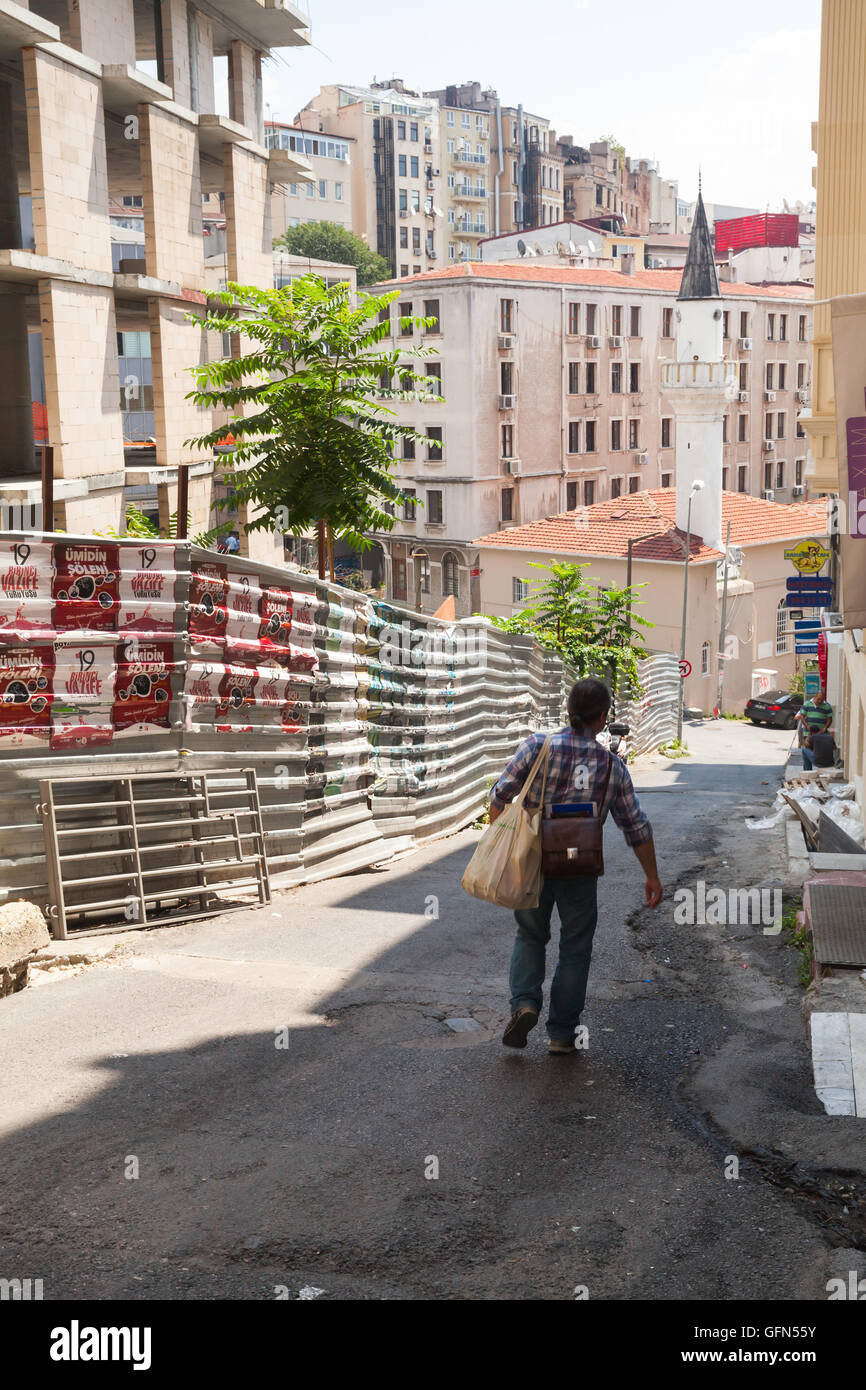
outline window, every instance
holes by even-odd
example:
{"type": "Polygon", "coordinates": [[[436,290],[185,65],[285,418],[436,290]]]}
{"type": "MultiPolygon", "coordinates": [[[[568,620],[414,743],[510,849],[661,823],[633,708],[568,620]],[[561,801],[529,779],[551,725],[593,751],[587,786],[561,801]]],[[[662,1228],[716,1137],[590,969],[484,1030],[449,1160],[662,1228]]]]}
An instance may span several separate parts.
{"type": "Polygon", "coordinates": [[[470,128],[471,122],[470,112],[461,112],[461,126],[466,129],[470,128]]]}
{"type": "Polygon", "coordinates": [[[514,363],[511,361],[504,361],[500,363],[500,394],[503,396],[510,396],[515,394],[514,387],[514,381],[515,377],[514,368],[514,363]]]}
{"type": "Polygon", "coordinates": [[[806,374],[807,364],[801,361],[797,363],[797,375],[796,380],[798,389],[803,389],[806,384],[806,374]]]}
{"type": "Polygon", "coordinates": [[[430,524],[441,525],[443,522],[443,495],[441,490],[432,491],[428,490],[426,494],[427,506],[427,522],[430,524]]]}
{"type": "Polygon", "coordinates": [[[124,207],[143,208],[143,196],[139,195],[125,195],[122,199],[122,203],[124,207]]]}
{"type": "Polygon", "coordinates": [[[775,637],[775,655],[781,655],[788,653],[788,630],[789,612],[784,600],[780,600],[777,610],[775,637]]]}
{"type": "Polygon", "coordinates": [[[513,331],[514,313],[514,301],[511,299],[500,299],[500,332],[504,334],[511,334],[513,331]]]}
{"type": "Polygon", "coordinates": [[[398,176],[406,178],[407,174],[407,156],[402,153],[398,155],[398,176]]]}
{"type": "Polygon", "coordinates": [[[583,505],[587,507],[594,505],[595,495],[595,480],[585,480],[583,486],[583,505]]]}
{"type": "Polygon", "coordinates": [[[722,423],[723,425],[723,433],[722,435],[723,443],[729,443],[728,422],[728,416],[724,414],[722,423]]]}
{"type": "Polygon", "coordinates": [[[426,386],[429,391],[438,396],[442,396],[441,380],[442,366],[441,362],[428,362],[424,366],[424,373],[426,380],[426,386]]]}
{"type": "Polygon", "coordinates": [[[614,304],[611,309],[611,333],[615,336],[622,336],[622,322],[623,312],[621,304],[614,304]]]}
{"type": "Polygon", "coordinates": [[[779,319],[779,341],[782,342],[787,341],[787,322],[788,318],[787,314],[780,314],[779,319]]]}
{"type": "Polygon", "coordinates": [[[747,465],[740,465],[738,468],[737,491],[740,493],[746,493],[747,489],[747,465]]]}
{"type": "Polygon", "coordinates": [[[570,421],[568,425],[568,452],[571,454],[576,454],[580,452],[580,421],[570,421]]]}
{"type": "Polygon", "coordinates": [[[421,229],[417,226],[413,226],[412,231],[412,239],[413,251],[416,255],[421,253],[420,252],[421,229]]]}
{"type": "Polygon", "coordinates": [[[767,340],[772,342],[775,338],[775,325],[776,315],[773,313],[768,313],[767,318],[767,340]]]}
{"type": "Polygon", "coordinates": [[[786,416],[784,412],[779,412],[777,416],[777,439],[784,439],[786,435],[786,416]]]}
{"type": "Polygon", "coordinates": [[[773,427],[774,417],[772,412],[765,413],[764,432],[764,440],[773,438],[773,427]]]}
{"type": "Polygon", "coordinates": [[[408,228],[405,226],[401,226],[399,230],[400,238],[400,249],[408,249],[408,228]]]}
{"type": "Polygon", "coordinates": [[[512,586],[512,601],[515,603],[520,603],[528,600],[530,596],[530,581],[521,579],[517,577],[513,577],[512,586]]]}
{"type": "Polygon", "coordinates": [[[672,448],[672,417],[663,417],[661,421],[661,448],[672,448]]]}
{"type": "Polygon", "coordinates": [[[723,491],[727,490],[728,474],[728,467],[723,467],[721,472],[722,482],[722,489],[723,491]]]}
{"type": "Polygon", "coordinates": [[[406,140],[406,130],[407,128],[405,120],[397,120],[397,138],[400,140],[406,140]]]}
{"type": "Polygon", "coordinates": [[[745,361],[738,364],[738,387],[741,392],[748,392],[748,365],[745,361]]]}
{"type": "Polygon", "coordinates": [[[768,490],[772,489],[772,462],[768,461],[764,465],[764,489],[768,490]]]}
{"type": "Polygon", "coordinates": [[[398,192],[398,202],[399,210],[404,212],[408,211],[408,198],[407,189],[401,188],[398,192]]]}
{"type": "Polygon", "coordinates": [[[513,424],[503,424],[501,427],[501,457],[505,459],[510,459],[514,457],[513,446],[513,424]]]}
{"type": "Polygon", "coordinates": [[[661,475],[661,488],[670,488],[672,485],[673,474],[670,472],[663,472],[661,475]]]}
{"type": "Polygon", "coordinates": [[[585,382],[585,394],[589,395],[593,395],[597,394],[596,376],[596,362],[588,362],[584,364],[585,382]]]}
{"type": "Polygon", "coordinates": [[[568,309],[568,333],[571,335],[577,335],[580,331],[580,304],[577,302],[569,302],[568,309]]]}
{"type": "Polygon", "coordinates": [[[459,571],[457,557],[451,552],[446,552],[442,561],[442,573],[443,595],[450,595],[459,596],[459,571]]]}
{"type": "Polygon", "coordinates": [[[579,379],[580,377],[580,363],[576,361],[572,361],[568,363],[568,394],[578,394],[580,389],[579,379]]]}
{"type": "Polygon", "coordinates": [[[806,315],[800,315],[798,319],[798,341],[802,342],[806,342],[806,324],[807,322],[806,315]]]}
{"type": "Polygon", "coordinates": [[[622,362],[616,361],[611,363],[611,392],[619,395],[622,391],[622,362]]]}
{"type": "Polygon", "coordinates": [[[446,152],[449,154],[453,154],[455,151],[455,140],[452,138],[448,138],[446,141],[446,152]]]}
{"type": "Polygon", "coordinates": [[[619,419],[614,419],[610,421],[611,431],[611,444],[610,446],[612,451],[619,451],[622,447],[622,421],[619,419]]]}
{"type": "Polygon", "coordinates": [[[777,389],[781,391],[786,389],[786,373],[787,365],[784,361],[777,364],[777,389]]]}
{"type": "Polygon", "coordinates": [[[406,575],[406,563],[405,559],[394,559],[393,564],[393,583],[394,597],[399,600],[404,600],[407,598],[406,575]]]}
{"type": "Polygon", "coordinates": [[[799,486],[803,485],[804,460],[801,458],[795,460],[795,485],[799,486]]]}
{"type": "Polygon", "coordinates": [[[337,181],[335,184],[335,200],[339,201],[343,201],[344,195],[344,186],[342,182],[337,181]]]}
{"type": "Polygon", "coordinates": [[[622,488],[623,478],[620,476],[615,476],[610,478],[610,499],[618,499],[622,494],[622,488]]]}
{"type": "Polygon", "coordinates": [[[427,457],[428,461],[441,461],[443,454],[443,427],[428,427],[426,431],[427,441],[427,457]]]}
{"type": "Polygon", "coordinates": [[[448,110],[446,113],[446,124],[449,126],[454,126],[455,122],[455,114],[453,110],[448,110]]]}
{"type": "Polygon", "coordinates": [[[402,436],[402,458],[405,460],[414,460],[416,456],[416,441],[413,437],[407,436],[402,436]]]}
{"type": "Polygon", "coordinates": [[[592,453],[596,452],[596,434],[597,422],[594,420],[589,420],[585,422],[585,453],[592,453]]]}
{"type": "Polygon", "coordinates": [[[596,206],[603,206],[603,187],[600,185],[596,185],[595,190],[596,206]]]}
{"type": "Polygon", "coordinates": [[[513,500],[514,492],[513,488],[503,488],[501,494],[501,510],[500,515],[502,521],[509,521],[513,520],[513,500]]]}
{"type": "Polygon", "coordinates": [[[740,332],[739,336],[742,338],[749,338],[749,313],[746,311],[740,311],[740,332]]]}
{"type": "Polygon", "coordinates": [[[768,362],[766,365],[766,387],[769,391],[773,389],[774,379],[774,363],[768,362]]]}
{"type": "Polygon", "coordinates": [[[776,466],[775,487],[778,489],[784,489],[785,485],[785,461],[777,461],[776,466]]]}
{"type": "Polygon", "coordinates": [[[597,305],[587,303],[585,311],[585,331],[587,335],[595,335],[597,332],[597,305]]]}
{"type": "Polygon", "coordinates": [[[628,422],[628,431],[629,449],[639,449],[639,418],[630,418],[628,422]]]}
{"type": "Polygon", "coordinates": [[[641,337],[641,311],[640,306],[630,306],[630,315],[629,336],[634,337],[641,337]]]}
{"type": "Polygon", "coordinates": [[[629,365],[629,390],[631,394],[638,394],[640,391],[640,362],[631,362],[629,365]]]}
{"type": "Polygon", "coordinates": [[[419,157],[414,155],[410,156],[410,178],[419,178],[419,157]]]}
{"type": "Polygon", "coordinates": [[[429,327],[425,329],[425,335],[440,334],[442,330],[440,316],[440,301],[437,299],[424,300],[424,317],[434,319],[434,323],[429,327]]]}
{"type": "Polygon", "coordinates": [[[730,311],[723,311],[723,340],[730,340],[730,311]]]}
{"type": "Polygon", "coordinates": [[[665,307],[662,311],[662,332],[661,336],[668,339],[673,337],[673,308],[665,307]]]}
{"type": "Polygon", "coordinates": [[[710,645],[709,641],[703,641],[701,648],[701,676],[709,675],[711,671],[710,658],[710,645]]]}
{"type": "Polygon", "coordinates": [[[738,442],[742,443],[747,441],[747,415],[742,413],[738,415],[738,442]]]}
{"type": "Polygon", "coordinates": [[[628,479],[628,494],[636,494],[640,489],[640,479],[639,475],[630,475],[628,479]]]}
{"type": "Polygon", "coordinates": [[[416,517],[416,493],[414,489],[403,489],[403,517],[404,521],[415,521],[416,517]]]}
{"type": "Polygon", "coordinates": [[[795,436],[802,439],[806,437],[800,418],[797,415],[795,429],[795,436]]]}
{"type": "Polygon", "coordinates": [[[404,302],[400,304],[401,330],[401,336],[408,337],[413,336],[414,328],[412,320],[413,306],[411,302],[404,302]]]}
{"type": "Polygon", "coordinates": [[[410,141],[417,142],[419,138],[419,127],[417,122],[410,122],[410,141]]]}
{"type": "Polygon", "coordinates": [[[411,192],[411,208],[414,213],[420,213],[420,191],[412,189],[411,192]]]}
{"type": "Polygon", "coordinates": [[[417,581],[420,592],[425,594],[429,594],[431,590],[430,573],[430,564],[429,557],[423,552],[416,555],[417,569],[417,581]]]}
{"type": "MultiPolygon", "coordinates": [[[[408,265],[400,265],[400,273],[401,277],[408,277],[409,271],[408,265]]],[[[408,329],[409,335],[411,335],[412,330],[408,329]]],[[[403,330],[405,336],[406,331],[407,330],[403,330]]]]}
{"type": "Polygon", "coordinates": [[[566,510],[570,511],[576,509],[577,505],[577,483],[572,481],[566,483],[566,510]]]}
{"type": "Polygon", "coordinates": [[[310,182],[305,183],[305,191],[307,198],[313,199],[315,192],[313,184],[310,182]]]}

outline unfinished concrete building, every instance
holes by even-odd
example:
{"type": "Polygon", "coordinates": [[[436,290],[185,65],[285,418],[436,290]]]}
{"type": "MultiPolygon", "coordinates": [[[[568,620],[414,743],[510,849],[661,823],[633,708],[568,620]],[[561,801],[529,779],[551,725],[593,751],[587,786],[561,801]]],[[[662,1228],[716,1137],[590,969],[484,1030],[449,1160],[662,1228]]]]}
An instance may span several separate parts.
{"type": "MultiPolygon", "coordinates": [[[[194,382],[187,369],[209,351],[231,350],[229,344],[207,344],[191,314],[203,308],[207,241],[203,235],[202,200],[218,197],[224,209],[228,278],[264,286],[274,283],[269,191],[274,183],[310,176],[304,157],[264,145],[262,63],[271,48],[309,44],[308,21],[297,0],[32,0],[0,0],[0,461],[0,504],[39,504],[41,445],[51,444],[54,458],[54,515],[42,523],[76,533],[121,529],[129,500],[166,522],[177,505],[178,465],[189,464],[189,504],[195,530],[212,524],[218,460],[187,447],[184,441],[211,428],[210,416],[185,399],[194,382]],[[145,235],[124,247],[109,214],[120,206],[139,212],[145,235]]],[[[274,541],[254,541],[269,556],[274,541]]]]}

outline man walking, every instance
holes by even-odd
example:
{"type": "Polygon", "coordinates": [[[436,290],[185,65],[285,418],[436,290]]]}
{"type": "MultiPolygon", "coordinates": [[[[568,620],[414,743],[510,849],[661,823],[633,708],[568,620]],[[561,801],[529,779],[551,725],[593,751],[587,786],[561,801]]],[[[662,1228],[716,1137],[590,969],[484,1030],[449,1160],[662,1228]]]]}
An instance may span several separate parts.
{"type": "Polygon", "coordinates": [[[815,767],[812,750],[806,743],[813,735],[823,733],[830,728],[833,716],[832,706],[826,701],[824,689],[819,688],[812,698],[805,701],[796,717],[799,728],[802,759],[804,770],[811,770],[815,767]]]}
{"type": "MultiPolygon", "coordinates": [[[[547,1029],[551,1054],[573,1054],[576,1029],[584,1006],[597,913],[597,875],[543,879],[538,908],[516,910],[517,933],[510,966],[511,1017],[502,1039],[505,1046],[523,1048],[540,1015],[545,967],[545,949],[550,936],[552,911],[556,905],[561,925],[558,963],[551,985],[547,1029]]],[[[635,853],[645,874],[645,902],[654,909],[662,898],[650,822],[639,806],[626,765],[595,740],[605,724],[612,699],[604,683],[591,677],[577,681],[568,697],[569,724],[551,738],[543,816],[550,816],[554,805],[593,801],[602,820],[608,809],[635,853]]],[[[544,734],[533,734],[520,746],[491,793],[490,820],[492,824],[520,791],[544,743],[544,734]]],[[[537,809],[541,787],[540,775],[527,794],[526,809],[537,809]]]]}

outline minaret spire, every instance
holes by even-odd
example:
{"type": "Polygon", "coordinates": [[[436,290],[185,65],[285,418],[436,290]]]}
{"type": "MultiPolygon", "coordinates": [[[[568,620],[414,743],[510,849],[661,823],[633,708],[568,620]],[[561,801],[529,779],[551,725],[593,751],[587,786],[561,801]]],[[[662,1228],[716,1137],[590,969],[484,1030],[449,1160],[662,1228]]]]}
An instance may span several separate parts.
{"type": "Polygon", "coordinates": [[[712,240],[710,234],[699,181],[699,189],[689,246],[678,299],[685,300],[720,298],[720,292],[712,240]]]}

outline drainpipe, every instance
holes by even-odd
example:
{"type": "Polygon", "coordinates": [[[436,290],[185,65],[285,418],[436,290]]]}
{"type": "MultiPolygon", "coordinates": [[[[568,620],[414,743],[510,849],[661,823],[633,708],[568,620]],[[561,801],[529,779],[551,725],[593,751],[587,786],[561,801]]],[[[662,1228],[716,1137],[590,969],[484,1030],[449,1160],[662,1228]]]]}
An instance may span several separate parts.
{"type": "Polygon", "coordinates": [[[519,148],[518,167],[518,220],[520,225],[519,229],[522,230],[525,218],[524,193],[524,177],[525,155],[523,109],[522,104],[518,106],[518,144],[519,148]]]}
{"type": "Polygon", "coordinates": [[[499,182],[504,164],[504,157],[502,123],[501,103],[497,95],[495,104],[498,141],[498,168],[494,178],[495,189],[494,204],[494,212],[495,234],[500,235],[500,197],[499,182]]]}

